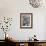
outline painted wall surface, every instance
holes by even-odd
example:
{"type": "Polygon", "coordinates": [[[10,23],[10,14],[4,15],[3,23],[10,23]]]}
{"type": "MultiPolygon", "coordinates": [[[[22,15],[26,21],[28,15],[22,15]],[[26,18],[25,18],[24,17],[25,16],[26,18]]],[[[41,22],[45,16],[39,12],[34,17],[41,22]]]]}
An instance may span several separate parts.
{"type": "MultiPolygon", "coordinates": [[[[46,26],[45,26],[45,15],[46,15],[46,8],[45,8],[46,6],[40,7],[40,8],[34,8],[29,4],[29,0],[0,0],[0,19],[2,19],[5,15],[6,17],[12,17],[14,19],[12,20],[12,26],[10,27],[10,30],[7,33],[10,34],[10,37],[12,37],[13,39],[16,39],[16,40],[28,40],[29,39],[29,37],[33,37],[34,34],[36,34],[38,40],[39,39],[39,40],[46,40],[45,36],[46,37],[46,33],[45,32],[46,32],[46,28],[45,28],[46,26]],[[20,28],[20,13],[33,13],[33,28],[32,29],[22,29],[20,28]]],[[[4,39],[4,36],[3,35],[4,35],[3,31],[0,29],[0,39],[4,39]],[[3,33],[3,34],[2,33],[3,33]],[[2,36],[3,36],[3,37],[2,36]]]]}

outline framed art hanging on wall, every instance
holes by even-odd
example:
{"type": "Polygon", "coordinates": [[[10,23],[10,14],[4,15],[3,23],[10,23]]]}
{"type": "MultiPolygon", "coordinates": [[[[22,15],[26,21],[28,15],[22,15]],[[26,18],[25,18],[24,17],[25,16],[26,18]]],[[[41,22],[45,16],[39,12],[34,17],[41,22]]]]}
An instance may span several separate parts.
{"type": "Polygon", "coordinates": [[[20,13],[20,28],[32,28],[33,22],[33,14],[31,13],[20,13]]]}

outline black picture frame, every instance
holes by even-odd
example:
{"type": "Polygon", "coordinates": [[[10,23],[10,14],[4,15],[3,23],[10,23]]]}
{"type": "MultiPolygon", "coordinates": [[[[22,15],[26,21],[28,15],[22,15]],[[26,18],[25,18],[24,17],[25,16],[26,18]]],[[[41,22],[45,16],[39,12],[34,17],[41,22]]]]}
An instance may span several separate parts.
{"type": "Polygon", "coordinates": [[[26,29],[30,28],[30,30],[33,26],[33,14],[31,13],[20,13],[20,28],[28,28],[26,29]]]}

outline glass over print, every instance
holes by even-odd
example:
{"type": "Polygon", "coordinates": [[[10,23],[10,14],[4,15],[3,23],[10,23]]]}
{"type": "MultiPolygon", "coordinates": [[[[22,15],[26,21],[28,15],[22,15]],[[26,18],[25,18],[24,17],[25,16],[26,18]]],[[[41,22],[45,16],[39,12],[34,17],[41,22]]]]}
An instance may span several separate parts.
{"type": "Polygon", "coordinates": [[[20,27],[23,28],[32,28],[32,13],[20,13],[20,27]]]}

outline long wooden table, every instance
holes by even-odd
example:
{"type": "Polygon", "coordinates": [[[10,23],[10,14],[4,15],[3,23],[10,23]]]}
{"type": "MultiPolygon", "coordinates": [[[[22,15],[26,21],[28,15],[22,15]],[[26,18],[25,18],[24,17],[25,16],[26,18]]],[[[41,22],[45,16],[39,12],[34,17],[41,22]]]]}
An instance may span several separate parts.
{"type": "Polygon", "coordinates": [[[6,39],[7,43],[16,45],[17,46],[21,46],[19,45],[23,44],[23,46],[38,46],[36,45],[46,43],[46,40],[43,40],[35,41],[23,40],[7,40],[6,39]]]}

